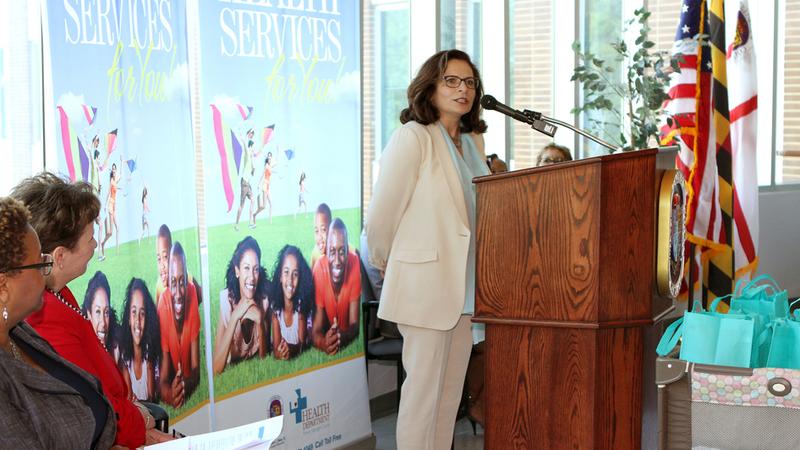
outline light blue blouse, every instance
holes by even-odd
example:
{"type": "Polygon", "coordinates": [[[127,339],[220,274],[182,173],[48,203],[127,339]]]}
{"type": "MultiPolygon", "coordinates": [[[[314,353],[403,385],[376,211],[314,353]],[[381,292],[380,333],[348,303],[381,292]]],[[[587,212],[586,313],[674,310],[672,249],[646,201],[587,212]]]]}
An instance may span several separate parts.
{"type": "Polygon", "coordinates": [[[450,155],[460,179],[469,221],[470,237],[468,256],[466,270],[466,298],[462,314],[473,315],[475,304],[475,283],[476,261],[475,225],[476,221],[476,192],[472,179],[478,176],[489,175],[489,170],[487,164],[479,155],[477,148],[471,136],[466,133],[461,134],[463,158],[458,152],[454,143],[443,125],[439,123],[442,132],[449,149],[450,155]]]}

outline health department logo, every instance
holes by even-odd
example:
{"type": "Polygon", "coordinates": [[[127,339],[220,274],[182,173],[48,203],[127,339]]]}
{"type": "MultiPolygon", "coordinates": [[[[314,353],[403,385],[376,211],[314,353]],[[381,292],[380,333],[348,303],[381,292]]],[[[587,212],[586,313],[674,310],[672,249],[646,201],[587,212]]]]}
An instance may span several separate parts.
{"type": "Polygon", "coordinates": [[[303,396],[299,388],[295,390],[297,397],[297,401],[290,405],[290,413],[295,415],[295,423],[298,424],[302,422],[303,412],[307,407],[307,398],[303,396]]]}
{"type": "Polygon", "coordinates": [[[330,402],[320,403],[313,407],[308,407],[308,398],[302,395],[302,391],[299,387],[295,392],[297,397],[296,401],[290,403],[290,414],[294,415],[295,423],[302,424],[302,428],[304,432],[321,426],[330,422],[330,402]]]}

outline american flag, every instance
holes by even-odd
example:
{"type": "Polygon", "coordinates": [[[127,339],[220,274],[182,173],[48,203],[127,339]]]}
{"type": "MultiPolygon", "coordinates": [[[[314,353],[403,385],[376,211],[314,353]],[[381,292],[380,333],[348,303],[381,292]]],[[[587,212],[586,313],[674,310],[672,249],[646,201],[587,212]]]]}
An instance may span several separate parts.
{"type": "Polygon", "coordinates": [[[680,72],[672,75],[669,94],[665,109],[672,118],[672,124],[665,124],[662,130],[662,144],[676,143],[681,147],[675,164],[688,182],[687,211],[686,218],[687,240],[699,246],[696,254],[687,250],[686,257],[695,259],[695,264],[686,264],[693,269],[692,277],[696,282],[700,280],[698,268],[702,265],[697,258],[704,248],[709,248],[719,241],[720,226],[714,226],[720,216],[719,203],[716,199],[718,190],[715,151],[709,151],[710,126],[712,115],[711,98],[712,70],[710,49],[705,36],[700,36],[701,20],[705,21],[703,29],[708,30],[708,13],[704,0],[684,0],[681,6],[680,19],[671,53],[679,59],[680,72]]]}

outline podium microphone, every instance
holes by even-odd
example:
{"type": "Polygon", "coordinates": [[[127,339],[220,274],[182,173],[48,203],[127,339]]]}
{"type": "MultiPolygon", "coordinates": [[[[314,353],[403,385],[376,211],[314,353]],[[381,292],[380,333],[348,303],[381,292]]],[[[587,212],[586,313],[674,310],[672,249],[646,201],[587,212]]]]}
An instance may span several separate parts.
{"type": "Polygon", "coordinates": [[[533,111],[518,111],[498,101],[492,95],[484,95],[481,99],[480,103],[483,108],[489,110],[494,110],[510,117],[516,120],[530,125],[533,129],[549,136],[553,137],[557,130],[556,126],[541,119],[542,115],[533,111]]]}
{"type": "Polygon", "coordinates": [[[612,153],[622,149],[566,122],[545,116],[543,114],[529,110],[519,111],[499,102],[492,95],[484,95],[481,99],[480,104],[484,109],[497,111],[519,121],[530,125],[533,129],[549,136],[553,137],[557,129],[556,124],[567,128],[611,150],[612,153]]]}

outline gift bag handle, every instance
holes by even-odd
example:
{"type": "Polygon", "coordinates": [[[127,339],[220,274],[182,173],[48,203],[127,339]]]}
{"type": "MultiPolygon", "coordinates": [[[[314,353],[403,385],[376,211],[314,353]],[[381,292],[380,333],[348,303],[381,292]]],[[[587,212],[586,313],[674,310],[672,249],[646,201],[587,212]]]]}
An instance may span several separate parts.
{"type": "Polygon", "coordinates": [[[665,356],[671,353],[676,346],[683,334],[683,326],[682,326],[684,319],[681,317],[675,321],[666,328],[656,349],[656,353],[660,356],[665,356]]]}
{"type": "Polygon", "coordinates": [[[740,283],[742,283],[746,280],[743,279],[737,282],[736,288],[734,292],[739,296],[746,291],[752,288],[755,288],[757,284],[763,281],[767,281],[767,284],[758,287],[763,288],[760,290],[772,289],[772,293],[774,294],[781,291],[781,290],[776,280],[771,276],[767,274],[763,274],[749,281],[740,293],[739,290],[740,283]]]}
{"type": "MultiPolygon", "coordinates": [[[[796,309],[793,313],[794,320],[799,321],[800,321],[800,309],[796,309]]],[[[797,303],[800,302],[800,298],[797,298],[790,303],[789,306],[788,310],[791,311],[793,306],[797,303]]],[[[792,315],[789,316],[792,317],[792,315]]]]}
{"type": "Polygon", "coordinates": [[[717,312],[717,308],[720,302],[725,299],[728,298],[732,298],[733,296],[732,294],[729,294],[715,298],[712,302],[708,311],[713,313],[717,312]]]}

